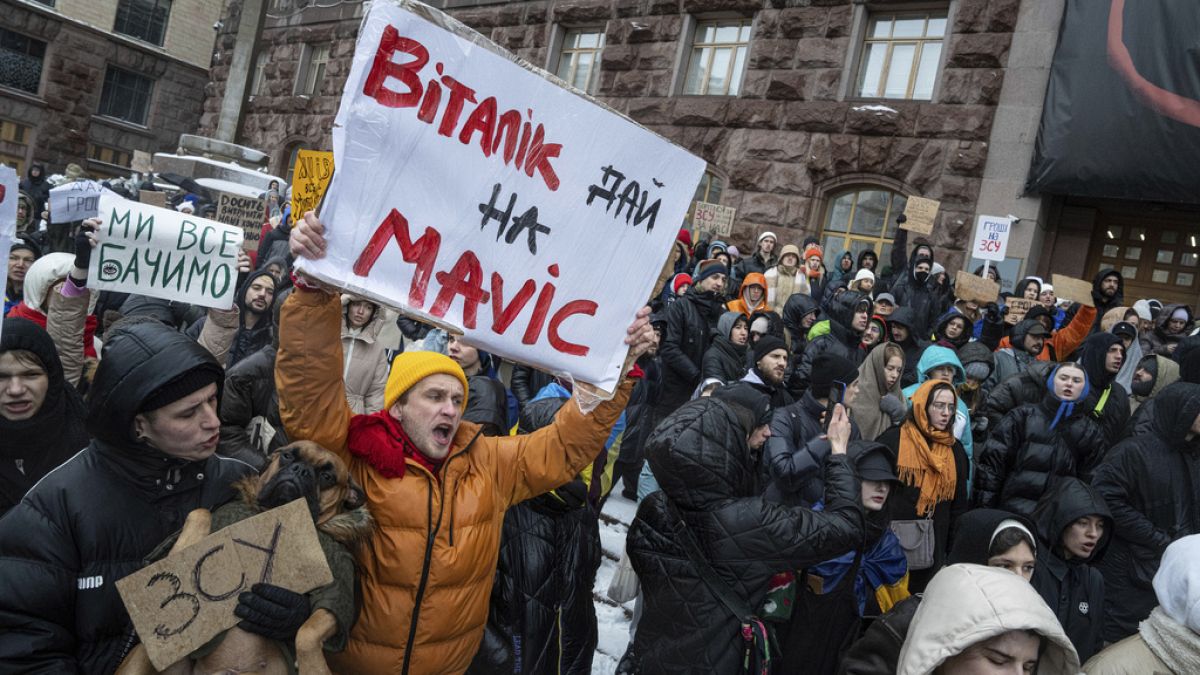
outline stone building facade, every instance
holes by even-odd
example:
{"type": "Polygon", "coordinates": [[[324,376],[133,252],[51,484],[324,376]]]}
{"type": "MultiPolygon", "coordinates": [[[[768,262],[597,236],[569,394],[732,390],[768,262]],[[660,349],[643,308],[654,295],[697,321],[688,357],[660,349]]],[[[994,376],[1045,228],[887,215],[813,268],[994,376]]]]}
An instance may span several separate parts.
{"type": "Polygon", "coordinates": [[[134,150],[153,152],[174,150],[182,133],[192,133],[198,125],[215,35],[214,24],[221,18],[222,0],[0,0],[0,160],[23,171],[32,162],[44,163],[50,172],[61,172],[67,163],[77,163],[93,176],[120,176],[129,174],[134,150]]]}
{"type": "MultiPolygon", "coordinates": [[[[805,235],[820,236],[830,250],[871,248],[886,255],[894,230],[890,223],[908,194],[941,200],[938,224],[931,236],[953,270],[963,264],[974,221],[1010,48],[1021,7],[1021,0],[952,0],[937,2],[834,0],[540,0],[526,1],[448,0],[445,11],[532,63],[552,71],[562,62],[563,36],[578,28],[604,34],[593,94],[601,101],[704,158],[711,167],[699,196],[737,208],[733,241],[747,250],[759,232],[770,230],[798,245],[805,235]],[[923,16],[945,20],[931,84],[926,96],[868,97],[857,95],[868,42],[881,18],[923,16]],[[688,68],[703,28],[715,22],[735,21],[750,26],[741,68],[735,67],[736,95],[687,95],[688,68]]],[[[351,1],[331,8],[309,7],[301,0],[274,0],[262,31],[251,99],[244,110],[239,141],[274,154],[273,172],[284,176],[297,147],[329,149],[331,125],[351,59],[362,6],[351,1]],[[323,80],[310,94],[299,90],[314,52],[323,58],[323,80]]],[[[237,35],[228,28],[220,36],[200,133],[212,133],[223,90],[222,55],[232,50],[237,35]]],[[[223,24],[235,27],[241,0],[230,1],[223,24]]]]}

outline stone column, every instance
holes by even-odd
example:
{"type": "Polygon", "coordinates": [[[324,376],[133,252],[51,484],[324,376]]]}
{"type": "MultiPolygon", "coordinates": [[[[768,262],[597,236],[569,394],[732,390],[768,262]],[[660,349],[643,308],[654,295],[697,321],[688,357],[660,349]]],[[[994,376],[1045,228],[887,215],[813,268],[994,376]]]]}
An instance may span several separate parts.
{"type": "Polygon", "coordinates": [[[1007,249],[1007,257],[1025,259],[1021,274],[1030,275],[1035,269],[1046,226],[1048,201],[1037,194],[1022,194],[1032,158],[1060,25],[1063,18],[1066,0],[1028,0],[1022,2],[1008,57],[1004,80],[989,140],[989,148],[975,215],[1015,215],[1021,219],[1013,229],[1007,249]]]}
{"type": "Polygon", "coordinates": [[[238,22],[236,43],[233,49],[217,124],[216,139],[236,144],[243,109],[247,101],[253,77],[255,47],[264,22],[266,6],[266,0],[243,0],[238,22]]]}

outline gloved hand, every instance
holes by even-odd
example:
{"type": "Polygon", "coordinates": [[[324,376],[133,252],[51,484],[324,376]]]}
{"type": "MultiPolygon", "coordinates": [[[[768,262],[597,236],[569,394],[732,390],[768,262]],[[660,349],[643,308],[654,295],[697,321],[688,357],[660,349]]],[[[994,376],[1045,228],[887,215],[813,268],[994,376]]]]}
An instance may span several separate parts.
{"type": "Polygon", "coordinates": [[[993,302],[988,304],[984,307],[985,319],[988,323],[1000,323],[1003,319],[1005,311],[1001,309],[997,303],[993,302]]]}
{"type": "Polygon", "coordinates": [[[880,398],[880,409],[892,420],[893,424],[899,424],[903,419],[907,411],[904,403],[897,397],[893,394],[887,394],[880,398]]]}
{"type": "Polygon", "coordinates": [[[287,642],[293,641],[298,630],[311,614],[311,607],[307,596],[287,589],[269,584],[259,583],[253,585],[250,592],[244,592],[239,595],[234,615],[243,620],[237,625],[244,630],[276,641],[287,642]]]}
{"type": "Polygon", "coordinates": [[[83,223],[74,237],[74,244],[75,254],[74,267],[79,269],[86,270],[88,269],[92,252],[92,246],[87,235],[95,230],[91,220],[83,221],[83,223]]]}

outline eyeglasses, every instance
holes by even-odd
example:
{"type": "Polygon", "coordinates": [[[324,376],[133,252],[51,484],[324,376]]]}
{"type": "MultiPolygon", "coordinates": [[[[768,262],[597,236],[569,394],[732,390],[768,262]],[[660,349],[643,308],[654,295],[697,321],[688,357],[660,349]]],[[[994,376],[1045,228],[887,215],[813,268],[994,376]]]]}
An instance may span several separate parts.
{"type": "Polygon", "coordinates": [[[927,407],[932,411],[945,412],[951,412],[954,408],[954,403],[934,402],[930,402],[927,407]]]}

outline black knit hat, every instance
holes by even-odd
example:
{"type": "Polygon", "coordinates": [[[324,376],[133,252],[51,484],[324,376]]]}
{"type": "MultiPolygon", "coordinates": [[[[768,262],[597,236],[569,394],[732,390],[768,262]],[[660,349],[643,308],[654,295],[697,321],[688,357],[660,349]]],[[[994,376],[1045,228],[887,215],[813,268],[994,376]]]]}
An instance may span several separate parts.
{"type": "Polygon", "coordinates": [[[773,415],[773,410],[768,396],[746,382],[738,382],[731,385],[719,387],[712,392],[711,397],[726,402],[736,409],[740,408],[748,413],[746,421],[751,424],[746,429],[747,436],[755,428],[769,424],[773,415]]]}
{"type": "Polygon", "coordinates": [[[787,346],[784,340],[770,334],[760,337],[753,347],[753,356],[755,363],[759,362],[765,356],[776,350],[787,350],[787,346]]]}
{"type": "Polygon", "coordinates": [[[835,381],[848,385],[858,379],[858,368],[846,358],[826,352],[817,356],[813,361],[810,382],[810,391],[813,397],[819,399],[828,397],[835,381]]]}
{"type": "Polygon", "coordinates": [[[210,367],[202,366],[185,372],[157,389],[144,399],[139,407],[139,413],[157,410],[183,398],[211,384],[216,384],[220,376],[220,372],[216,369],[210,367]]]}

